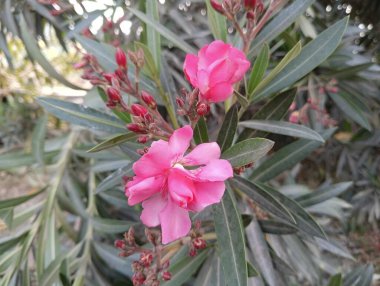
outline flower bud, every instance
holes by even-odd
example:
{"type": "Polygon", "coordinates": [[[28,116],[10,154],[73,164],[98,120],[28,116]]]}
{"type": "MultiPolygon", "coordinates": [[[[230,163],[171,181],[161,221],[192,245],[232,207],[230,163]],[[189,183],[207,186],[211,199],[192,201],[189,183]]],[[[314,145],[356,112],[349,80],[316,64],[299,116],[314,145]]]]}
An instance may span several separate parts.
{"type": "Polygon", "coordinates": [[[143,266],[148,267],[150,266],[153,260],[153,254],[150,252],[144,252],[140,254],[140,261],[143,266]]]}
{"type": "Polygon", "coordinates": [[[126,68],[127,62],[127,58],[125,53],[124,52],[121,48],[117,48],[115,55],[116,62],[120,68],[121,67],[126,68]]]}
{"type": "Polygon", "coordinates": [[[210,105],[205,102],[199,102],[196,107],[196,111],[198,115],[203,116],[209,113],[210,109],[210,105]]]}
{"type": "Polygon", "coordinates": [[[143,126],[139,124],[131,123],[127,125],[128,130],[129,130],[136,133],[141,134],[146,134],[147,132],[144,126],[143,126]]]}
{"type": "Polygon", "coordinates": [[[132,270],[135,274],[137,272],[142,272],[143,270],[143,265],[138,261],[133,261],[132,264],[132,270]]]}
{"type": "Polygon", "coordinates": [[[297,111],[295,111],[291,113],[289,118],[289,122],[294,123],[298,123],[299,119],[299,112],[297,111]]]}
{"type": "Polygon", "coordinates": [[[135,273],[132,277],[132,281],[134,286],[142,286],[144,284],[145,280],[145,275],[144,277],[143,273],[139,272],[137,273],[135,273]]]}
{"type": "Polygon", "coordinates": [[[171,280],[172,275],[171,274],[169,271],[166,271],[162,273],[162,279],[165,281],[171,280]]]}
{"type": "Polygon", "coordinates": [[[121,97],[120,92],[116,89],[112,87],[109,87],[106,92],[107,95],[109,100],[114,103],[119,103],[121,99],[121,97]]]}
{"type": "Polygon", "coordinates": [[[256,0],[244,0],[244,6],[246,10],[251,10],[255,9],[258,1],[256,0]]]}
{"type": "Polygon", "coordinates": [[[222,4],[217,0],[210,0],[210,3],[213,9],[219,13],[222,14],[224,14],[224,9],[222,4]]]}
{"type": "Polygon", "coordinates": [[[252,20],[252,22],[255,18],[255,12],[251,10],[249,10],[246,14],[246,16],[248,20],[252,20]]]}
{"type": "Polygon", "coordinates": [[[152,109],[156,109],[157,105],[156,101],[155,100],[152,95],[151,95],[145,91],[142,91],[141,93],[141,97],[144,102],[152,109]]]}
{"type": "Polygon", "coordinates": [[[137,140],[139,142],[137,143],[145,144],[149,139],[149,137],[145,135],[141,135],[143,136],[139,136],[137,140]]]}
{"type": "Polygon", "coordinates": [[[114,243],[115,247],[119,249],[124,249],[126,245],[124,240],[116,240],[114,243]]]}
{"type": "Polygon", "coordinates": [[[178,97],[176,98],[176,102],[179,108],[183,108],[185,105],[184,100],[182,98],[178,97]]]}
{"type": "Polygon", "coordinates": [[[198,237],[196,238],[192,241],[193,248],[194,247],[196,249],[201,250],[199,249],[204,249],[207,245],[206,246],[206,241],[203,239],[198,237]]]}
{"type": "Polygon", "coordinates": [[[131,114],[135,116],[141,117],[145,117],[148,113],[148,110],[143,106],[139,104],[132,104],[131,109],[131,114]]]}

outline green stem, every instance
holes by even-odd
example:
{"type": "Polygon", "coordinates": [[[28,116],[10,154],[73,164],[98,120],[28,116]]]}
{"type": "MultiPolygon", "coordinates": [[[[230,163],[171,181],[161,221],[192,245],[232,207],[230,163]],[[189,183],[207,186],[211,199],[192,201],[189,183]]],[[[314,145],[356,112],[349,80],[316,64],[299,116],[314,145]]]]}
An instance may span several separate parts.
{"type": "Polygon", "coordinates": [[[159,79],[155,78],[157,79],[154,80],[156,85],[158,88],[160,95],[163,100],[165,106],[167,110],[171,121],[173,125],[174,129],[176,129],[180,127],[176,117],[174,108],[173,107],[170,102],[168,95],[164,90],[159,79]]]}

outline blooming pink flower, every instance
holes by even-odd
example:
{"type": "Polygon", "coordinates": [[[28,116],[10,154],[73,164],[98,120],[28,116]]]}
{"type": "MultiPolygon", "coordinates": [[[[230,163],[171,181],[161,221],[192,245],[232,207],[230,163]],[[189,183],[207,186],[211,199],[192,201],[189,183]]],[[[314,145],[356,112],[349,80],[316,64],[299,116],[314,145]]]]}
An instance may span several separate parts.
{"type": "Polygon", "coordinates": [[[240,81],[250,66],[250,63],[243,52],[224,42],[217,40],[208,45],[205,46],[199,51],[198,56],[191,54],[187,54],[184,64],[184,70],[186,77],[194,87],[199,88],[201,95],[201,99],[211,102],[220,102],[225,100],[233,94],[233,84],[240,81]]]}
{"type": "Polygon", "coordinates": [[[153,142],[148,152],[132,165],[135,173],[133,180],[127,183],[125,190],[129,205],[134,205],[142,202],[143,210],[140,218],[146,226],[151,227],[161,225],[162,233],[162,242],[165,244],[184,236],[188,233],[191,227],[191,222],[188,211],[199,212],[207,206],[220,202],[225,190],[225,185],[224,181],[233,176],[233,171],[230,163],[226,160],[220,159],[220,148],[216,142],[204,143],[197,146],[185,156],[194,132],[189,125],[174,131],[168,142],[161,140],[153,142]]]}

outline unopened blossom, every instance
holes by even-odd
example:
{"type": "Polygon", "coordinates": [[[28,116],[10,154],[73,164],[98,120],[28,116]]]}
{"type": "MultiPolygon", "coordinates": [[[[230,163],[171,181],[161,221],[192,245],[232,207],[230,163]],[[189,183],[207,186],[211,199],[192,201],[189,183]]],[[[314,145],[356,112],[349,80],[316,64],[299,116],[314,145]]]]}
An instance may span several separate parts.
{"type": "Polygon", "coordinates": [[[126,185],[125,191],[129,205],[135,205],[142,202],[143,210],[140,218],[146,226],[151,227],[161,225],[162,233],[162,242],[165,244],[187,235],[191,227],[191,222],[188,211],[198,212],[210,205],[220,202],[225,190],[225,185],[224,181],[233,176],[233,171],[230,163],[226,160],[220,159],[220,148],[216,142],[200,144],[187,154],[185,153],[189,147],[194,132],[189,125],[174,131],[168,142],[163,140],[153,142],[148,152],[132,165],[135,176],[126,185]]]}
{"type": "Polygon", "coordinates": [[[184,70],[186,77],[194,87],[198,88],[200,92],[200,99],[210,102],[219,102],[224,101],[232,95],[233,91],[233,85],[243,79],[244,75],[250,66],[250,63],[243,52],[236,48],[219,40],[217,40],[208,45],[204,46],[197,54],[199,55],[187,54],[184,64],[184,70]]]}

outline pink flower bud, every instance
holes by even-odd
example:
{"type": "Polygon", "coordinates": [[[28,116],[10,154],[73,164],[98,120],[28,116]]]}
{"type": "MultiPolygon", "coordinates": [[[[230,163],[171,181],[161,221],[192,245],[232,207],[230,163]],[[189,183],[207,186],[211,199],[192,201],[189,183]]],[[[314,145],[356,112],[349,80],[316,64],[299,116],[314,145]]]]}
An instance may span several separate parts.
{"type": "Polygon", "coordinates": [[[115,75],[111,73],[104,73],[103,76],[107,81],[109,84],[112,84],[112,79],[115,78],[115,75]]]}
{"type": "Polygon", "coordinates": [[[217,0],[210,0],[210,3],[213,9],[219,13],[224,14],[224,9],[221,3],[217,0]]]}
{"type": "Polygon", "coordinates": [[[251,10],[249,10],[246,14],[247,19],[252,20],[256,19],[255,18],[255,12],[251,10]]]}
{"type": "Polygon", "coordinates": [[[206,241],[203,239],[198,237],[196,238],[192,241],[192,243],[194,248],[200,250],[200,249],[204,249],[207,245],[206,246],[206,241]]]}
{"type": "Polygon", "coordinates": [[[120,92],[116,89],[112,87],[109,87],[106,92],[107,95],[109,100],[114,103],[119,103],[121,99],[121,97],[120,92]]]}
{"type": "Polygon", "coordinates": [[[144,284],[145,280],[145,275],[144,277],[143,273],[139,272],[137,273],[135,273],[132,277],[132,281],[134,286],[142,286],[144,284]]]}
{"type": "Polygon", "coordinates": [[[141,134],[145,134],[147,133],[145,127],[139,124],[132,123],[127,125],[128,130],[129,130],[136,133],[141,134]]]}
{"type": "Polygon", "coordinates": [[[166,271],[162,273],[162,279],[166,281],[171,280],[172,275],[171,274],[169,271],[166,271]]]}
{"type": "Polygon", "coordinates": [[[140,136],[139,136],[137,140],[139,143],[144,144],[149,140],[149,137],[144,135],[140,136]]]}
{"type": "Polygon", "coordinates": [[[121,67],[126,68],[127,63],[127,59],[126,55],[122,49],[121,48],[117,48],[115,55],[116,63],[121,67]]]}
{"type": "Polygon", "coordinates": [[[298,123],[299,119],[299,112],[297,111],[295,111],[291,113],[289,118],[289,122],[294,123],[298,123]]]}
{"type": "Polygon", "coordinates": [[[140,254],[140,261],[143,266],[148,267],[150,266],[153,260],[153,254],[150,252],[144,252],[140,254]]]}
{"type": "Polygon", "coordinates": [[[179,108],[183,108],[185,104],[183,99],[179,97],[177,97],[176,100],[176,102],[179,108]]]}
{"type": "Polygon", "coordinates": [[[131,109],[131,114],[135,116],[141,117],[145,117],[148,113],[148,110],[143,106],[139,104],[132,104],[131,109]]]}
{"type": "Polygon", "coordinates": [[[124,240],[116,240],[114,244],[116,248],[120,249],[124,249],[126,245],[124,240]]]}
{"type": "Polygon", "coordinates": [[[141,93],[141,97],[144,102],[152,109],[156,109],[157,105],[156,101],[155,100],[152,95],[151,95],[145,91],[142,91],[141,93]]]}
{"type": "Polygon", "coordinates": [[[203,116],[209,113],[210,109],[210,108],[209,104],[208,104],[204,102],[199,102],[196,107],[196,111],[198,115],[203,116]]]}
{"type": "Polygon", "coordinates": [[[256,0],[244,0],[244,6],[246,10],[251,10],[255,9],[258,1],[256,0]]]}

